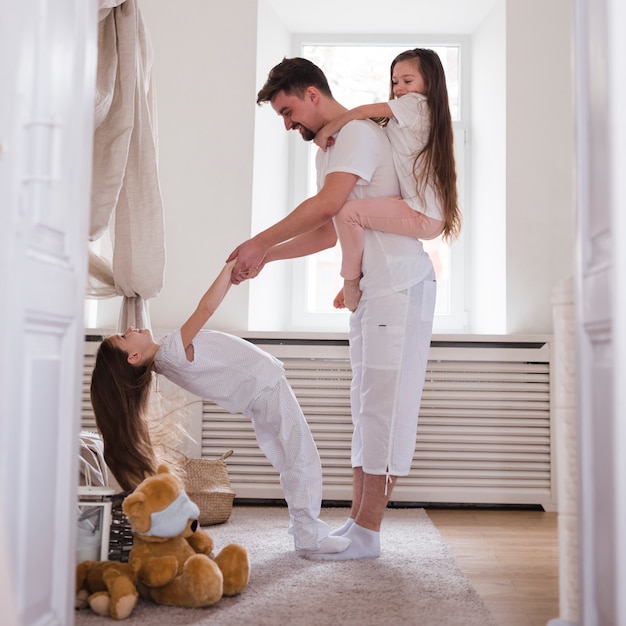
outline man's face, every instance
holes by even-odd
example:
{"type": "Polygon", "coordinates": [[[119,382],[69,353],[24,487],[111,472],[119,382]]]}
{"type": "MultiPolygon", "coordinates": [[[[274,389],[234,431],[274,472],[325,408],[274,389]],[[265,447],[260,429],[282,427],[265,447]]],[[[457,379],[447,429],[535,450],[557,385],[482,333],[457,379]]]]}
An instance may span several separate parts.
{"type": "Polygon", "coordinates": [[[295,95],[288,95],[283,91],[279,91],[271,101],[272,108],[283,118],[286,130],[298,130],[305,141],[311,141],[322,124],[316,121],[316,109],[312,100],[306,91],[303,99],[295,95]]]}

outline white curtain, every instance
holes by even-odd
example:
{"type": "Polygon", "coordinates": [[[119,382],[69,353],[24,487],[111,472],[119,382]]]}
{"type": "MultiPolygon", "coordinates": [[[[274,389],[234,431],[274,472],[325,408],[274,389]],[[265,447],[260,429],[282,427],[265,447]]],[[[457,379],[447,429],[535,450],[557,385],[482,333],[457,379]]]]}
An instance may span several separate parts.
{"type": "Polygon", "coordinates": [[[158,152],[155,96],[152,72],[153,57],[150,39],[144,25],[136,0],[99,0],[99,25],[97,90],[96,97],[90,242],[96,242],[102,238],[110,239],[111,258],[90,252],[90,271],[87,296],[100,298],[121,295],[123,300],[118,327],[123,329],[130,325],[150,328],[147,300],[158,295],[163,285],[165,257],[163,207],[159,184],[157,160],[158,152]]]}

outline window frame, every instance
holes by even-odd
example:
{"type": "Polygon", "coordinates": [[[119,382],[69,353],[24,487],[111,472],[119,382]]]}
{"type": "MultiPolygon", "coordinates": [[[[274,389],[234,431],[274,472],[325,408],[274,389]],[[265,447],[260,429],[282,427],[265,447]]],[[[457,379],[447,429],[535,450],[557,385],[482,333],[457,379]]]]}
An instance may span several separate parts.
{"type": "MultiPolygon", "coordinates": [[[[459,47],[459,69],[460,77],[459,90],[459,121],[453,121],[455,136],[459,200],[463,221],[461,235],[450,248],[451,262],[449,315],[435,315],[433,332],[467,332],[468,325],[466,277],[468,273],[467,226],[470,194],[469,183],[470,162],[469,127],[471,116],[470,72],[471,66],[469,36],[457,35],[405,35],[309,33],[294,35],[292,41],[293,56],[303,56],[303,45],[329,45],[399,47],[429,47],[454,45],[459,47]]],[[[296,329],[301,328],[335,331],[345,330],[348,325],[349,311],[314,312],[307,309],[308,275],[308,257],[293,260],[291,267],[291,326],[296,329]]],[[[290,206],[296,206],[306,199],[310,164],[311,145],[290,133],[289,142],[289,194],[290,206]]]]}

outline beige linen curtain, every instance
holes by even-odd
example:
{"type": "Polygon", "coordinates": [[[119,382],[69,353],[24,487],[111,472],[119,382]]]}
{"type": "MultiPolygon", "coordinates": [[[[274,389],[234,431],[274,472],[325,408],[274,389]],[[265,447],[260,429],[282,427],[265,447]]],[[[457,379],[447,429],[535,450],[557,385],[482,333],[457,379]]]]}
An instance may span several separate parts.
{"type": "Polygon", "coordinates": [[[102,238],[110,238],[111,260],[90,250],[89,276],[87,296],[100,298],[121,295],[123,299],[118,326],[122,330],[129,325],[150,328],[147,300],[158,295],[163,285],[165,258],[163,207],[158,177],[156,107],[152,71],[153,57],[150,39],[143,22],[136,0],[99,0],[99,24],[97,90],[96,95],[90,242],[96,242],[102,238]]]}

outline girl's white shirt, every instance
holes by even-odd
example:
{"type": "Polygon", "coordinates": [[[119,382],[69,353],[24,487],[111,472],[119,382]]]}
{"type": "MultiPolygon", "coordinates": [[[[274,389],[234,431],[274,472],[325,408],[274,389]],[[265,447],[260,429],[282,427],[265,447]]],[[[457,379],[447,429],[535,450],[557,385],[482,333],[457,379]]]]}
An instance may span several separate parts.
{"type": "Polygon", "coordinates": [[[429,106],[425,95],[416,93],[407,93],[401,97],[387,102],[394,116],[390,119],[385,129],[392,147],[395,170],[399,179],[402,197],[412,209],[419,211],[429,217],[440,220],[444,219],[440,203],[431,185],[428,185],[424,191],[424,202],[420,201],[416,192],[416,181],[413,172],[413,165],[415,156],[427,143],[430,131],[431,119],[429,106]]]}
{"type": "Polygon", "coordinates": [[[194,361],[188,361],[179,330],[162,337],[159,342],[161,346],[155,357],[154,370],[186,390],[206,400],[210,400],[232,413],[240,413],[247,414],[251,406],[264,390],[273,388],[284,376],[283,364],[273,356],[244,339],[222,332],[207,329],[203,329],[193,338],[194,354],[194,361]]]}
{"type": "MultiPolygon", "coordinates": [[[[398,196],[399,188],[394,166],[391,146],[380,126],[369,120],[354,120],[347,123],[338,133],[334,144],[326,151],[318,150],[316,165],[319,184],[323,182],[329,172],[351,172],[360,177],[350,197],[357,198],[398,196]]],[[[423,280],[432,269],[432,264],[419,239],[365,229],[365,243],[362,262],[363,277],[360,283],[363,300],[405,290],[423,280]]]]}

